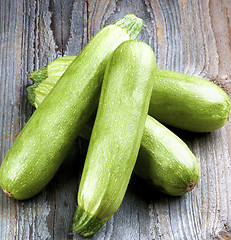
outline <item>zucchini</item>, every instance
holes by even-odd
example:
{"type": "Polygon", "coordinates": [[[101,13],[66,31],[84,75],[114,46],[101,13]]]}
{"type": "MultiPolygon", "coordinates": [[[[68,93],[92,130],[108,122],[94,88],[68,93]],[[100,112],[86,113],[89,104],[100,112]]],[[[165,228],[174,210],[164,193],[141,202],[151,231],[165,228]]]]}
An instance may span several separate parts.
{"type": "MultiPolygon", "coordinates": [[[[198,181],[199,175],[199,166],[197,160],[187,146],[182,140],[152,117],[148,116],[145,125],[138,157],[134,170],[135,174],[144,179],[154,187],[166,194],[174,196],[179,196],[184,194],[193,189],[198,181]]],[[[39,70],[31,74],[31,77],[35,83],[40,81],[40,84],[36,87],[31,88],[33,92],[29,92],[33,97],[33,105],[38,106],[49,91],[49,87],[53,84],[54,80],[51,78],[55,78],[61,75],[60,73],[61,69],[59,65],[61,62],[63,67],[67,67],[74,57],[70,56],[71,57],[65,57],[59,58],[48,65],[46,74],[44,74],[39,70]]],[[[80,135],[83,139],[90,140],[91,132],[95,119],[95,114],[93,114],[81,130],[80,135]]],[[[160,70],[156,70],[158,73],[160,70]]]]}
{"type": "Polygon", "coordinates": [[[133,15],[128,15],[123,18],[112,25],[107,26],[101,29],[74,60],[55,85],[46,98],[35,111],[13,144],[2,163],[0,170],[0,185],[5,193],[9,196],[19,200],[30,198],[42,190],[52,178],[58,169],[79,132],[97,106],[103,77],[107,61],[114,50],[124,41],[135,38],[141,30],[142,26],[142,20],[133,15]]]}
{"type": "Polygon", "coordinates": [[[208,132],[216,130],[224,126],[228,119],[231,106],[229,96],[219,87],[213,83],[203,79],[185,74],[176,73],[176,72],[159,69],[155,76],[155,83],[150,103],[149,114],[161,122],[175,127],[194,132],[208,132]]]}
{"type": "Polygon", "coordinates": [[[148,116],[145,125],[138,157],[134,170],[137,175],[145,180],[160,191],[171,196],[180,196],[192,190],[198,181],[199,177],[199,165],[196,158],[185,143],[176,135],[152,117],[148,116]]]}
{"type": "Polygon", "coordinates": [[[155,67],[156,63],[155,56],[150,46],[143,42],[134,40],[130,40],[122,43],[114,52],[107,66],[104,78],[96,117],[90,140],[87,154],[78,192],[78,206],[74,218],[73,230],[85,236],[90,236],[96,233],[103,225],[118,209],[123,199],[135,164],[139,149],[144,126],[147,115],[153,84],[152,77],[155,71],[155,67]]]}
{"type": "MultiPolygon", "coordinates": [[[[149,110],[149,114],[159,121],[165,124],[193,132],[208,132],[216,130],[224,126],[228,119],[231,106],[229,96],[220,88],[215,84],[204,79],[176,72],[158,69],[157,69],[154,77],[153,75],[154,85],[149,110]]],[[[47,66],[48,70],[46,73],[41,69],[31,74],[31,78],[36,83],[28,88],[30,101],[32,105],[36,106],[40,104],[48,93],[53,84],[62,74],[64,69],[66,69],[75,57],[71,56],[69,57],[62,57],[52,62],[47,66]],[[55,73],[57,78],[53,78],[53,72],[55,73]],[[36,79],[42,80],[41,82],[37,83],[36,79]],[[62,65],[63,69],[60,68],[62,65]]]]}

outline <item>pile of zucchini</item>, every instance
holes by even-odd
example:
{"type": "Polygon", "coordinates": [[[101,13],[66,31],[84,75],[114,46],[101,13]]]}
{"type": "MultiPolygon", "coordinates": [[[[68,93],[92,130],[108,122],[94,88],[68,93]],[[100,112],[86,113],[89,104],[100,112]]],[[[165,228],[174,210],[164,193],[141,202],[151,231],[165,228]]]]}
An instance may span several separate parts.
{"type": "Polygon", "coordinates": [[[155,56],[150,46],[143,42],[135,40],[142,28],[143,20],[131,14],[125,16],[113,24],[105,27],[97,33],[81,52],[78,56],[70,56],[57,59],[46,66],[32,73],[30,77],[34,84],[28,88],[28,101],[37,108],[28,122],[20,133],[5,157],[0,168],[0,186],[7,195],[19,200],[30,198],[40,192],[54,176],[76,138],[80,136],[90,141],[78,193],[78,205],[74,218],[73,229],[84,236],[90,236],[96,233],[103,225],[118,209],[123,199],[133,170],[139,176],[164,193],[174,196],[180,196],[192,190],[198,181],[199,175],[199,166],[196,158],[183,141],[161,123],[194,132],[209,132],[221,128],[227,122],[231,106],[229,97],[223,90],[216,85],[203,79],[179,73],[157,69],[155,56]]]}

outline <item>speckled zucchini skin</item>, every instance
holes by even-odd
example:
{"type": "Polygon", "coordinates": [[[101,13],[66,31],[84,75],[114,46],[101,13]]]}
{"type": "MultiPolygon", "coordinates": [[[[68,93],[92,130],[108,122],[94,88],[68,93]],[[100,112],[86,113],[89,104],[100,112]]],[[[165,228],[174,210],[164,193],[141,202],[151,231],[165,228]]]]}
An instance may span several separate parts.
{"type": "Polygon", "coordinates": [[[111,60],[107,66],[103,82],[96,118],[91,136],[78,194],[78,207],[75,214],[73,228],[76,231],[85,236],[93,235],[118,209],[123,199],[137,158],[149,105],[153,84],[152,77],[155,71],[155,67],[156,63],[155,56],[150,46],[143,42],[134,40],[122,43],[113,53],[111,60]]]}
{"type": "Polygon", "coordinates": [[[146,120],[140,148],[138,158],[134,170],[136,174],[148,182],[157,189],[169,195],[176,196],[180,196],[192,190],[198,181],[199,177],[199,165],[195,156],[181,139],[168,129],[152,117],[148,116],[146,120]]]}
{"type": "Polygon", "coordinates": [[[162,123],[193,132],[208,132],[216,130],[224,126],[228,119],[231,105],[229,97],[221,88],[209,81],[196,77],[171,71],[163,70],[158,69],[154,78],[155,82],[151,99],[149,111],[149,114],[162,123]]]}
{"type": "Polygon", "coordinates": [[[0,168],[0,184],[5,193],[14,198],[19,199],[24,199],[32,197],[43,189],[55,174],[62,162],[72,144],[78,135],[80,130],[97,106],[100,93],[101,85],[107,61],[114,50],[124,41],[136,38],[142,27],[142,20],[132,15],[127,15],[113,25],[106,26],[90,41],[64,73],[55,86],[45,99],[36,110],[15,141],[4,159],[0,168]]]}

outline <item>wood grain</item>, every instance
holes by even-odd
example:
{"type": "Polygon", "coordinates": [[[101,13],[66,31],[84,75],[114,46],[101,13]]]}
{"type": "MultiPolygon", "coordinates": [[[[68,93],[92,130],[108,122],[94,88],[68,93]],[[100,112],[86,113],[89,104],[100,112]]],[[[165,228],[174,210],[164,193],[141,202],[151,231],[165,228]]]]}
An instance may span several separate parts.
{"type": "MultiPolygon", "coordinates": [[[[33,111],[27,100],[26,88],[31,82],[28,76],[32,71],[45,65],[54,59],[63,55],[76,55],[100,29],[128,13],[133,13],[144,19],[144,26],[139,39],[148,43],[153,49],[156,55],[159,68],[177,71],[203,77],[218,84],[231,96],[231,5],[229,0],[205,0],[201,1],[167,0],[119,0],[115,1],[95,0],[69,0],[65,1],[57,0],[10,0],[6,1],[0,0],[0,11],[0,156],[1,162],[17,136],[31,115],[33,111]]],[[[127,240],[138,239],[184,240],[231,239],[231,121],[223,128],[214,132],[205,134],[192,134],[177,130],[173,130],[187,143],[198,159],[201,169],[200,182],[192,192],[183,197],[168,197],[152,189],[135,176],[132,177],[127,193],[119,210],[92,239],[96,240],[123,239],[127,240]]],[[[28,201],[15,201],[0,193],[0,200],[1,210],[0,239],[85,239],[72,231],[72,220],[76,206],[77,191],[87,147],[87,142],[78,139],[57,174],[48,186],[38,195],[28,201]]]]}

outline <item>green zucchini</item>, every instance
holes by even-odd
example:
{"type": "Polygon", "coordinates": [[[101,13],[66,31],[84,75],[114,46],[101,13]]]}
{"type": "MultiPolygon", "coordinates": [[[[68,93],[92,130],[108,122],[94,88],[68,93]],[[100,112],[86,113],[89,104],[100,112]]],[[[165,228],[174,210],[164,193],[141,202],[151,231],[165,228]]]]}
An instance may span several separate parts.
{"type": "Polygon", "coordinates": [[[107,61],[110,57],[113,51],[124,41],[135,38],[141,30],[142,26],[142,20],[133,15],[128,15],[112,25],[107,26],[97,33],[94,37],[74,60],[55,85],[46,98],[35,111],[28,122],[20,133],[5,157],[0,168],[0,184],[4,192],[11,197],[18,199],[24,199],[32,197],[44,188],[54,175],[61,164],[69,149],[79,133],[79,132],[97,106],[103,77],[107,61]]]}
{"type": "Polygon", "coordinates": [[[141,41],[131,40],[122,43],[114,52],[107,66],[104,78],[96,117],[90,140],[87,154],[78,193],[78,206],[74,218],[73,229],[84,236],[90,236],[96,233],[101,226],[117,211],[123,199],[137,158],[149,105],[153,84],[152,77],[155,71],[155,67],[156,63],[155,56],[150,46],[141,41]]]}
{"type": "MultiPolygon", "coordinates": [[[[172,71],[157,69],[154,77],[153,75],[154,85],[149,110],[149,114],[159,121],[165,124],[193,132],[208,132],[216,130],[224,126],[228,119],[231,106],[229,96],[220,88],[216,85],[204,79],[172,71]]],[[[46,72],[42,69],[32,73],[31,77],[35,83],[34,85],[28,88],[31,104],[35,106],[40,104],[48,93],[54,82],[59,78],[75,57],[73,56],[59,58],[52,62],[47,66],[48,70],[46,72]],[[40,82],[36,81],[36,79],[43,80],[40,82]],[[55,74],[55,78],[53,78],[53,74],[55,74]]]]}
{"type": "Polygon", "coordinates": [[[149,111],[149,114],[161,122],[175,127],[194,132],[208,132],[216,130],[224,126],[228,119],[231,106],[229,96],[219,87],[213,83],[200,78],[165,70],[158,70],[154,78],[155,82],[151,99],[149,111]]]}
{"type": "MultiPolygon", "coordinates": [[[[138,176],[144,179],[154,187],[168,195],[176,196],[180,196],[193,189],[199,178],[199,166],[197,160],[184,142],[164,126],[150,116],[149,115],[146,121],[137,162],[135,166],[134,171],[138,176]]],[[[40,84],[36,87],[30,89],[34,92],[29,92],[33,97],[31,104],[38,106],[49,91],[49,87],[53,84],[54,80],[51,78],[55,78],[61,75],[60,73],[61,69],[59,65],[60,64],[67,67],[74,57],[70,56],[71,57],[62,57],[50,63],[47,67],[46,74],[43,73],[39,70],[32,73],[31,77],[35,83],[40,81],[40,84]]],[[[93,114],[81,130],[80,136],[87,140],[90,139],[92,127],[94,123],[95,115],[93,114]]]]}
{"type": "Polygon", "coordinates": [[[148,116],[145,125],[138,157],[134,170],[137,175],[145,180],[160,191],[172,196],[180,196],[192,190],[198,181],[199,177],[199,165],[195,156],[181,139],[168,129],[152,117],[148,116]]]}

